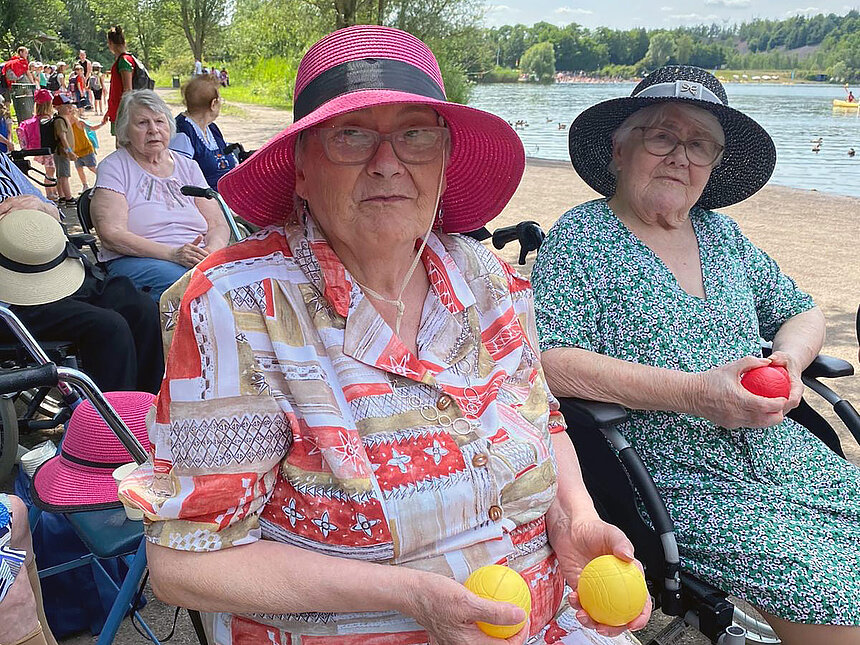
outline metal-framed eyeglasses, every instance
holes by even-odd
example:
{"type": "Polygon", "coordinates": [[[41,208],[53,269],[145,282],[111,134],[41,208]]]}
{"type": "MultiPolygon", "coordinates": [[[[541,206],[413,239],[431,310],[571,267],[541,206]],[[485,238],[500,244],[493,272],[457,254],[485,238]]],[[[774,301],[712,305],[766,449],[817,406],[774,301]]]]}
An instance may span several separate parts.
{"type": "Polygon", "coordinates": [[[331,126],[308,128],[320,138],[326,157],[333,163],[341,165],[355,165],[367,163],[373,158],[382,142],[386,141],[390,143],[395,154],[401,162],[408,164],[427,164],[437,159],[448,142],[450,136],[448,128],[432,126],[407,128],[386,134],[370,129],[352,126],[331,126]]]}
{"type": "Polygon", "coordinates": [[[643,146],[648,153],[656,156],[665,157],[673,153],[679,145],[683,146],[688,160],[693,166],[710,166],[716,161],[726,147],[710,139],[700,138],[688,140],[681,140],[671,132],[662,128],[640,126],[634,129],[641,130],[643,146]]]}

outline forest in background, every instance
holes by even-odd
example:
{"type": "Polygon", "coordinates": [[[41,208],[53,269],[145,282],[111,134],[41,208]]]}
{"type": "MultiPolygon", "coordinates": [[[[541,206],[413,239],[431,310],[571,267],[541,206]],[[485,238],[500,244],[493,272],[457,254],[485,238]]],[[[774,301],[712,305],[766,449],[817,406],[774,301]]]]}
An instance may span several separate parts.
{"type": "Polygon", "coordinates": [[[0,0],[0,43],[7,53],[23,43],[31,48],[34,57],[49,62],[72,58],[79,48],[87,50],[90,58],[109,65],[113,58],[105,46],[105,29],[119,23],[127,33],[129,49],[146,63],[160,84],[168,83],[172,75],[189,76],[196,57],[208,64],[229,67],[233,98],[281,106],[289,105],[297,63],[308,46],[335,28],[358,23],[383,24],[402,28],[425,40],[437,55],[451,100],[467,101],[472,83],[515,81],[522,75],[549,83],[559,71],[616,78],[636,78],[666,63],[692,64],[713,70],[793,70],[798,78],[851,82],[860,79],[860,13],[853,10],[843,15],[796,16],[783,20],[757,20],[737,25],[706,25],[668,29],[589,29],[575,23],[563,26],[542,22],[531,25],[484,26],[485,6],[481,0],[26,0],[0,0]]]}

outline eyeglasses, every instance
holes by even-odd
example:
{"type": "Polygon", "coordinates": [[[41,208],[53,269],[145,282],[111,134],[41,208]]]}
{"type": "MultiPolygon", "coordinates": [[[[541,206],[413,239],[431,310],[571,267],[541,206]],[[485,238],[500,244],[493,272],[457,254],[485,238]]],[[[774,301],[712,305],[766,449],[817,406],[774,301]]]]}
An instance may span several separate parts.
{"type": "Polygon", "coordinates": [[[383,141],[389,141],[395,154],[401,162],[409,164],[425,164],[437,159],[449,139],[449,130],[444,127],[413,127],[386,134],[374,130],[351,126],[309,128],[320,137],[326,157],[333,163],[341,165],[353,165],[364,164],[372,159],[383,141]]]}
{"type": "Polygon", "coordinates": [[[661,128],[641,127],[634,128],[642,131],[642,139],[645,150],[655,156],[665,157],[673,153],[679,145],[684,147],[687,159],[692,165],[701,166],[708,166],[714,163],[726,146],[721,145],[710,139],[694,139],[683,141],[667,130],[661,128]]]}

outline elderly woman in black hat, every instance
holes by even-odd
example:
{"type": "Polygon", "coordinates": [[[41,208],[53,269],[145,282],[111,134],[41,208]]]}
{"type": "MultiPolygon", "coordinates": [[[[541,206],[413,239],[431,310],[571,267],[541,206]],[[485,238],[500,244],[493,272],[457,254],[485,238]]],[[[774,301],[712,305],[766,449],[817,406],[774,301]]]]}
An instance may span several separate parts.
{"type": "Polygon", "coordinates": [[[539,366],[530,286],[480,244],[458,233],[479,228],[499,213],[515,190],[525,166],[522,145],[510,125],[490,114],[446,101],[438,65],[426,45],[410,34],[386,27],[356,26],[332,33],[309,50],[298,68],[293,124],[219,181],[219,189],[236,212],[267,229],[209,256],[161,298],[170,354],[152,425],[153,462],[122,482],[121,496],[146,512],[150,570],[154,591],[171,603],[203,610],[211,642],[226,645],[259,643],[497,645],[633,642],[623,629],[644,626],[648,608],[624,627],[594,626],[612,639],[581,628],[565,591],[592,557],[609,552],[632,561],[632,546],[618,529],[600,521],[579,476],[577,460],[539,366]],[[515,606],[479,598],[460,584],[475,568],[503,563],[523,575],[531,592],[531,617],[515,606]],[[475,621],[514,626],[507,641],[481,633],[475,621]]]}
{"type": "Polygon", "coordinates": [[[766,254],[747,239],[733,220],[713,210],[745,199],[765,185],[775,165],[775,148],[769,136],[754,120],[729,107],[724,89],[711,74],[694,67],[665,67],[654,72],[636,87],[631,97],[602,102],[581,113],[570,128],[570,153],[575,168],[587,183],[606,197],[573,208],[556,223],[541,249],[534,270],[537,322],[547,379],[554,394],[621,403],[632,410],[624,429],[651,471],[675,521],[685,565],[706,580],[758,606],[786,643],[860,644],[860,472],[784,415],[799,404],[803,389],[800,374],[822,348],[825,320],[810,298],[766,254]],[[784,366],[792,381],[788,399],[755,396],[740,385],[741,374],[764,365],[784,366]],[[760,337],[774,342],[770,359],[761,358],[760,337]]]}

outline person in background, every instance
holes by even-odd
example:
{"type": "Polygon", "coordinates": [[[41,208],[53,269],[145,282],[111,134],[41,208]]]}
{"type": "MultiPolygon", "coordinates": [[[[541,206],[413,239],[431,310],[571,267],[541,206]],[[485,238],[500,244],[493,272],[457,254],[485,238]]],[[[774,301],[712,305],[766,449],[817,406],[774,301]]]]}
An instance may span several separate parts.
{"type": "Polygon", "coordinates": [[[110,80],[107,110],[101,122],[111,121],[111,134],[115,134],[115,124],[118,119],[118,112],[123,95],[133,89],[132,83],[134,68],[134,58],[128,52],[125,38],[121,25],[115,25],[107,32],[108,47],[116,58],[110,70],[110,80]]]}
{"type": "Polygon", "coordinates": [[[105,124],[99,123],[96,127],[91,126],[81,119],[81,108],[76,108],[69,111],[68,115],[64,116],[74,138],[73,149],[76,156],[75,165],[84,192],[89,188],[85,172],[85,168],[91,172],[95,179],[96,175],[97,159],[94,146],[87,131],[94,131],[105,124]]]}
{"type": "Polygon", "coordinates": [[[102,65],[98,62],[93,62],[91,75],[88,80],[88,88],[92,98],[91,106],[95,109],[96,115],[102,115],[104,108],[103,98],[104,82],[102,74],[102,65]]]}
{"type": "Polygon", "coordinates": [[[0,153],[5,153],[14,150],[14,146],[12,134],[12,128],[13,126],[8,103],[0,96],[0,153]]]}
{"type": "Polygon", "coordinates": [[[36,80],[29,68],[29,51],[27,47],[21,46],[13,57],[4,63],[2,67],[2,73],[9,85],[19,82],[27,82],[35,84],[36,80]]]}
{"type": "MultiPolygon", "coordinates": [[[[75,292],[67,297],[45,304],[11,306],[12,310],[38,341],[73,341],[78,351],[82,369],[91,377],[102,391],[141,391],[157,393],[163,374],[164,365],[159,336],[160,330],[158,309],[150,297],[136,289],[129,279],[121,276],[107,278],[82,256],[85,270],[83,281],[75,292]]],[[[15,210],[34,210],[43,212],[58,220],[62,217],[56,206],[45,199],[8,157],[0,154],[0,218],[15,210]]],[[[2,342],[16,342],[7,326],[1,325],[0,332],[2,342]]],[[[30,272],[19,278],[25,281],[30,272]]],[[[4,624],[0,619],[0,633],[4,624]]]]}
{"type": "Polygon", "coordinates": [[[203,74],[203,68],[202,63],[200,59],[196,59],[195,62],[194,66],[193,75],[199,75],[203,74]]]}
{"type": "MultiPolygon", "coordinates": [[[[35,102],[35,116],[39,118],[39,123],[43,123],[50,120],[54,115],[55,111],[52,103],[53,95],[48,89],[40,89],[36,90],[34,98],[35,102]]],[[[56,169],[52,154],[35,156],[33,160],[44,167],[44,171],[49,183],[56,179],[56,169]]],[[[57,203],[59,196],[56,184],[44,188],[47,198],[52,201],[57,203]]],[[[19,141],[22,147],[31,149],[43,147],[40,140],[33,142],[22,141],[22,133],[19,128],[19,141]]]]}
{"type": "Polygon", "coordinates": [[[63,205],[73,205],[77,200],[72,197],[70,185],[71,161],[75,161],[77,157],[74,152],[73,143],[74,139],[68,123],[69,114],[75,109],[71,97],[66,94],[56,94],[52,102],[58,113],[62,118],[53,120],[54,133],[56,145],[52,155],[57,172],[57,187],[59,195],[58,204],[63,205]]]}
{"type": "Polygon", "coordinates": [[[226,87],[230,85],[229,80],[229,76],[228,72],[226,68],[222,68],[219,75],[220,79],[220,83],[222,87],[226,87]]]}
{"type": "Polygon", "coordinates": [[[55,94],[62,92],[67,92],[66,70],[67,64],[63,61],[58,61],[54,66],[54,70],[48,78],[46,88],[55,94]]]}
{"type": "Polygon", "coordinates": [[[47,80],[46,67],[42,62],[38,61],[35,64],[37,75],[37,80],[38,88],[45,88],[47,84],[47,80]]]}
{"type": "Polygon", "coordinates": [[[93,69],[92,62],[87,57],[86,50],[79,50],[77,64],[80,64],[83,70],[84,78],[83,90],[86,108],[84,109],[92,109],[94,103],[93,98],[92,91],[89,86],[89,82],[93,69]]]}
{"type": "Polygon", "coordinates": [[[209,186],[217,190],[217,181],[238,163],[234,156],[223,154],[226,144],[218,126],[214,122],[221,110],[222,100],[219,94],[219,82],[209,75],[200,75],[192,78],[183,88],[183,99],[187,110],[176,117],[176,134],[171,141],[170,148],[195,160],[203,173],[209,186]]]}
{"type": "Polygon", "coordinates": [[[77,63],[73,68],[73,70],[69,77],[68,82],[69,91],[76,107],[83,107],[85,103],[86,90],[85,83],[85,79],[82,66],[77,63]]]}
{"type": "Polygon", "coordinates": [[[35,562],[33,545],[29,527],[27,507],[21,499],[13,495],[0,493],[0,643],[20,645],[57,645],[45,615],[39,578],[35,562]]]}
{"type": "Polygon", "coordinates": [[[183,185],[208,186],[198,165],[182,155],[173,153],[168,147],[175,125],[171,110],[157,94],[150,90],[135,90],[124,95],[116,124],[117,150],[100,162],[91,209],[92,219],[102,244],[100,256],[110,275],[126,275],[141,289],[147,289],[157,303],[162,292],[212,252],[226,246],[229,236],[226,222],[217,204],[211,200],[186,196],[180,190],[183,185]]]}

